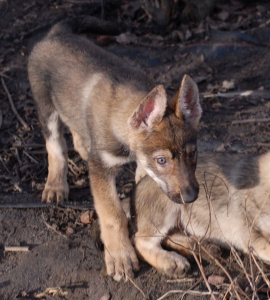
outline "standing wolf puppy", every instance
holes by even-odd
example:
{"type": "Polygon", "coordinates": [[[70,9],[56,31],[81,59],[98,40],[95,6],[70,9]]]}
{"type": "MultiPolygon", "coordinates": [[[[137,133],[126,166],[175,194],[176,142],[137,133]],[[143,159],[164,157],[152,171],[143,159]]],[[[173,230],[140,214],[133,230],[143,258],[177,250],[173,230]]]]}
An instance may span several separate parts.
{"type": "Polygon", "coordinates": [[[61,201],[68,197],[67,168],[67,149],[62,130],[64,124],[69,128],[72,134],[75,148],[88,163],[90,171],[90,182],[96,209],[100,220],[101,236],[105,246],[105,260],[108,274],[119,280],[127,273],[132,274],[132,268],[138,269],[138,259],[128,237],[127,220],[117,196],[115,184],[115,176],[119,166],[131,161],[137,161],[140,165],[158,184],[169,197],[177,202],[193,202],[198,196],[198,184],[195,177],[197,128],[201,113],[197,86],[189,76],[184,77],[179,91],[167,105],[166,91],[162,85],[155,86],[143,72],[132,68],[120,59],[96,46],[84,37],[74,34],[75,29],[95,31],[99,25],[90,18],[81,18],[56,24],[44,39],[35,46],[29,58],[28,73],[46,143],[49,165],[47,181],[42,196],[44,202],[61,201]]]}
{"type": "Polygon", "coordinates": [[[188,253],[194,246],[194,240],[207,239],[226,247],[232,246],[246,253],[252,251],[254,255],[270,264],[270,152],[258,157],[241,157],[237,155],[230,155],[214,153],[199,153],[196,176],[201,186],[197,201],[192,204],[180,204],[172,202],[160,189],[149,176],[144,177],[137,185],[133,201],[135,221],[137,229],[135,236],[135,247],[142,258],[161,272],[174,277],[182,277],[189,268],[189,263],[186,258],[173,251],[163,250],[162,245],[180,252],[188,253]]]}

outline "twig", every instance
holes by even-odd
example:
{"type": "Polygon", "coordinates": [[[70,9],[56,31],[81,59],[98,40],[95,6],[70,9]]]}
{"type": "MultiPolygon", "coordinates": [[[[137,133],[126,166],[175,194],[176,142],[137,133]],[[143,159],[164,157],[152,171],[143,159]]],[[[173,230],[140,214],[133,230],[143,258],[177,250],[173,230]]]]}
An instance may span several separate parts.
{"type": "Polygon", "coordinates": [[[255,257],[254,258],[254,254],[251,252],[250,254],[254,262],[262,276],[264,280],[268,287],[269,289],[270,287],[270,282],[266,275],[262,269],[259,265],[255,257]]]}
{"type": "Polygon", "coordinates": [[[90,202],[76,204],[76,202],[72,202],[66,203],[68,202],[62,203],[44,203],[38,202],[40,203],[32,202],[30,203],[0,203],[0,209],[3,208],[23,209],[29,208],[34,209],[47,208],[52,207],[65,209],[69,208],[71,209],[82,210],[86,210],[93,209],[93,206],[88,203],[90,202]],[[78,205],[80,204],[81,206],[78,205]]]}
{"type": "Polygon", "coordinates": [[[38,161],[27,152],[24,150],[23,149],[23,154],[27,156],[30,160],[37,164],[40,163],[38,161]]]}
{"type": "Polygon", "coordinates": [[[28,252],[29,250],[29,246],[5,246],[4,251],[7,252],[28,252]]]}
{"type": "Polygon", "coordinates": [[[68,158],[68,166],[72,173],[77,177],[81,174],[81,170],[80,169],[75,163],[72,159],[68,158]],[[75,167],[76,171],[74,169],[75,167]]]}
{"type": "MultiPolygon", "coordinates": [[[[227,271],[215,257],[211,254],[210,254],[208,250],[200,244],[200,248],[210,259],[214,261],[217,266],[225,273],[229,280],[235,292],[236,296],[236,298],[240,300],[241,299],[237,291],[234,283],[232,278],[228,272],[227,271]]],[[[209,216],[211,219],[211,212],[214,211],[212,206],[211,197],[212,190],[215,180],[220,177],[216,175],[218,174],[213,174],[215,175],[213,180],[210,186],[209,190],[206,179],[205,177],[205,184],[204,184],[206,196],[209,207],[209,216]]],[[[204,278],[205,276],[204,272],[202,267],[198,261],[198,259],[195,254],[193,250],[192,253],[196,261],[199,268],[206,284],[208,288],[208,283],[207,279],[204,278]]],[[[214,212],[214,217],[216,218],[218,225],[219,223],[216,215],[214,212]]],[[[187,235],[187,231],[185,228],[185,232],[187,235]]],[[[211,221],[209,221],[208,227],[209,225],[211,221]]],[[[227,239],[223,236],[225,240],[227,239]]]]}
{"type": "Polygon", "coordinates": [[[231,122],[232,125],[236,124],[240,124],[255,123],[261,123],[270,122],[270,118],[250,118],[252,119],[240,120],[235,120],[231,122]]]}
{"type": "Polygon", "coordinates": [[[205,254],[209,256],[215,263],[218,267],[219,266],[226,275],[231,283],[232,286],[236,294],[236,297],[240,300],[241,300],[241,298],[238,293],[236,289],[235,285],[232,278],[225,268],[221,265],[219,261],[211,254],[209,252],[205,247],[201,246],[201,248],[205,254]]]}
{"type": "MultiPolygon", "coordinates": [[[[6,78],[10,80],[11,80],[13,79],[9,76],[5,74],[5,71],[0,71],[0,76],[4,76],[2,77],[6,78]]],[[[7,70],[6,69],[6,71],[7,71],[7,70]]]]}
{"type": "Polygon", "coordinates": [[[146,299],[147,298],[145,294],[139,286],[133,281],[129,275],[125,273],[125,275],[127,278],[138,291],[143,295],[144,299],[146,299]]]}
{"type": "Polygon", "coordinates": [[[193,278],[181,278],[183,279],[178,279],[166,280],[167,283],[192,283],[196,280],[193,278]]]}
{"type": "Polygon", "coordinates": [[[42,212],[42,217],[43,221],[47,228],[53,231],[59,235],[65,238],[66,239],[68,238],[63,234],[54,228],[46,222],[45,218],[43,213],[42,212]]]}
{"type": "Polygon", "coordinates": [[[215,295],[219,295],[221,293],[217,292],[201,291],[185,290],[172,290],[170,291],[169,291],[159,298],[156,300],[161,300],[166,298],[168,296],[172,294],[183,293],[192,295],[197,296],[215,295]]]}
{"type": "Polygon", "coordinates": [[[203,267],[201,263],[195,253],[193,249],[191,250],[193,251],[191,251],[194,258],[197,264],[203,278],[207,288],[209,292],[208,292],[211,297],[212,298],[216,299],[214,295],[214,293],[211,288],[206,277],[203,267]]]}
{"type": "Polygon", "coordinates": [[[250,147],[255,146],[266,147],[270,147],[270,143],[266,143],[256,142],[258,143],[247,144],[245,145],[250,147]]]}
{"type": "Polygon", "coordinates": [[[207,126],[220,126],[237,125],[245,124],[256,123],[265,123],[270,122],[270,118],[250,118],[252,119],[238,120],[234,120],[230,122],[218,123],[214,123],[204,124],[207,126]]]}
{"type": "Polygon", "coordinates": [[[13,144],[12,147],[19,148],[45,148],[45,144],[31,143],[27,144],[13,144]]]}
{"type": "Polygon", "coordinates": [[[214,98],[218,97],[225,98],[233,98],[237,96],[244,97],[252,96],[255,97],[264,97],[268,99],[270,98],[270,94],[269,90],[257,91],[259,90],[248,90],[244,91],[239,91],[223,93],[209,94],[204,94],[203,97],[206,98],[214,98]]]}
{"type": "Polygon", "coordinates": [[[22,161],[19,154],[18,148],[16,148],[14,149],[15,155],[15,156],[17,159],[18,163],[21,168],[22,164],[22,161]]]}
{"type": "Polygon", "coordinates": [[[3,166],[8,173],[9,175],[11,173],[7,167],[4,161],[3,160],[1,154],[0,156],[0,160],[3,166]]]}
{"type": "Polygon", "coordinates": [[[13,112],[19,121],[23,126],[25,130],[30,130],[29,126],[26,123],[20,116],[16,109],[11,96],[9,91],[5,83],[3,75],[1,73],[1,81],[4,89],[6,93],[11,106],[11,108],[13,112]]]}

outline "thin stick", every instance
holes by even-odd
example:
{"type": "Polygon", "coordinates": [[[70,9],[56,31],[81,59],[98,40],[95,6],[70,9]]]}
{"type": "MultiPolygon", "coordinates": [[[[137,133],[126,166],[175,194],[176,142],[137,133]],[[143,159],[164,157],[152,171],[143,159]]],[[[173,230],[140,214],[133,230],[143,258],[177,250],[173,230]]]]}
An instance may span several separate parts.
{"type": "Polygon", "coordinates": [[[232,124],[240,124],[255,123],[261,123],[270,122],[270,118],[250,118],[252,119],[239,120],[235,120],[230,123],[232,124]]]}
{"type": "Polygon", "coordinates": [[[23,126],[25,130],[29,130],[30,129],[28,125],[26,123],[20,116],[16,109],[14,104],[10,93],[5,83],[3,75],[1,73],[1,80],[2,84],[7,96],[11,106],[11,108],[13,112],[19,121],[23,126]]]}
{"type": "Polygon", "coordinates": [[[201,246],[202,251],[215,262],[216,265],[219,266],[226,275],[228,278],[236,294],[237,299],[241,300],[241,298],[238,293],[236,289],[235,285],[232,278],[225,268],[221,265],[217,259],[212,255],[211,255],[207,249],[204,248],[206,247],[201,246]]]}
{"type": "Polygon", "coordinates": [[[3,208],[23,209],[26,208],[36,209],[53,207],[57,208],[58,207],[64,209],[68,209],[82,210],[86,210],[93,209],[93,206],[88,203],[90,202],[85,201],[81,203],[79,202],[74,202],[54,203],[45,203],[39,202],[19,203],[0,203],[0,209],[3,208]]]}
{"type": "Polygon", "coordinates": [[[50,229],[59,235],[65,238],[66,239],[68,238],[63,234],[54,228],[46,222],[43,212],[42,214],[42,218],[44,223],[48,229],[50,229]]]}
{"type": "Polygon", "coordinates": [[[11,173],[7,167],[4,161],[3,160],[1,154],[0,156],[0,160],[3,166],[8,173],[9,175],[11,173]]]}
{"type": "Polygon", "coordinates": [[[191,251],[194,258],[198,266],[205,283],[206,286],[209,292],[209,295],[211,295],[211,298],[216,299],[214,295],[214,293],[211,288],[206,277],[203,267],[201,263],[195,253],[193,249],[191,251]]]}
{"type": "Polygon", "coordinates": [[[167,283],[192,283],[196,280],[193,278],[181,278],[183,279],[178,279],[166,280],[167,283]]]}
{"type": "Polygon", "coordinates": [[[207,127],[208,126],[220,126],[237,125],[245,124],[256,123],[261,123],[270,122],[270,118],[250,118],[252,119],[240,120],[234,120],[230,122],[219,123],[215,123],[203,124],[207,127]]]}
{"type": "Polygon", "coordinates": [[[247,90],[245,91],[241,91],[222,93],[208,94],[204,94],[203,97],[206,98],[217,98],[215,97],[227,98],[242,97],[254,96],[257,97],[266,97],[268,100],[270,96],[270,94],[268,90],[259,91],[257,90],[247,90]]]}
{"type": "Polygon", "coordinates": [[[27,156],[30,160],[37,164],[40,163],[38,161],[27,152],[24,150],[23,149],[23,154],[27,156]]]}
{"type": "Polygon", "coordinates": [[[266,284],[267,284],[268,288],[270,288],[270,282],[262,269],[259,265],[255,257],[254,258],[254,254],[251,252],[250,254],[253,260],[261,274],[266,284]]]}
{"type": "Polygon", "coordinates": [[[7,252],[28,252],[29,250],[29,246],[5,246],[4,251],[7,252]]]}
{"type": "Polygon", "coordinates": [[[125,273],[125,275],[127,278],[132,284],[132,286],[133,284],[135,288],[142,294],[145,299],[147,298],[145,294],[139,286],[131,279],[129,275],[125,273]]]}
{"type": "Polygon", "coordinates": [[[172,290],[170,291],[169,291],[159,298],[156,300],[161,300],[166,298],[168,296],[172,294],[183,293],[192,295],[197,296],[215,295],[219,295],[221,293],[217,292],[201,291],[185,290],[172,290]]]}

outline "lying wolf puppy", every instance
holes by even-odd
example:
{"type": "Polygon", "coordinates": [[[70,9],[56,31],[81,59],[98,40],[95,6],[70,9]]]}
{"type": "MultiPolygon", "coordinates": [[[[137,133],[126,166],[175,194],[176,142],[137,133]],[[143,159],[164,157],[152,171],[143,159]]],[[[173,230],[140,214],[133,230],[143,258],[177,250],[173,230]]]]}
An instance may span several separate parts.
{"type": "Polygon", "coordinates": [[[196,176],[200,185],[200,190],[198,200],[191,204],[179,204],[170,200],[149,176],[145,176],[137,185],[132,202],[136,232],[134,239],[137,252],[144,260],[166,275],[177,277],[183,276],[190,267],[188,260],[174,251],[165,251],[161,245],[176,250],[189,250],[192,245],[192,236],[199,238],[205,238],[224,246],[232,246],[246,253],[252,251],[259,258],[270,264],[270,151],[268,153],[259,157],[239,157],[239,155],[232,155],[209,153],[201,153],[198,160],[196,176]]]}

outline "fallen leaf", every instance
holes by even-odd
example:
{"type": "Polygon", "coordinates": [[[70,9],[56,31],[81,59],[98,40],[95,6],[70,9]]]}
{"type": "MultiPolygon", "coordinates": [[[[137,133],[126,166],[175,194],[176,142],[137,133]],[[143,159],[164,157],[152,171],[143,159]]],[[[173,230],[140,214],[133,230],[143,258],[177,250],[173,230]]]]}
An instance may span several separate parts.
{"type": "Polygon", "coordinates": [[[93,210],[88,210],[86,211],[80,215],[80,219],[81,223],[86,224],[91,224],[94,220],[93,216],[94,212],[93,210]]]}
{"type": "Polygon", "coordinates": [[[225,277],[217,275],[210,275],[208,278],[208,280],[209,284],[217,286],[218,285],[220,285],[224,283],[225,279],[225,277]]]}
{"type": "Polygon", "coordinates": [[[105,294],[99,299],[102,300],[110,300],[111,296],[108,292],[107,294],[105,294]]]}

